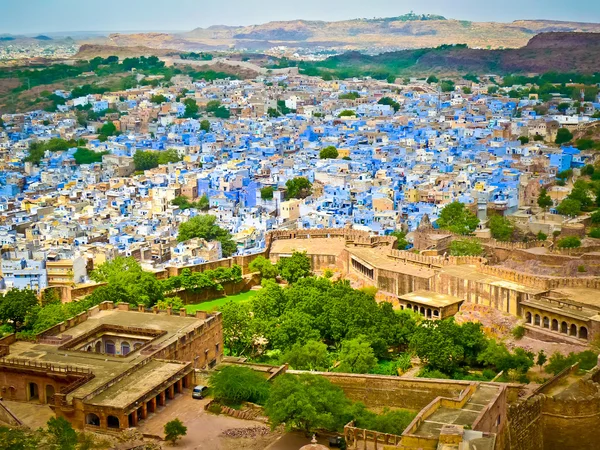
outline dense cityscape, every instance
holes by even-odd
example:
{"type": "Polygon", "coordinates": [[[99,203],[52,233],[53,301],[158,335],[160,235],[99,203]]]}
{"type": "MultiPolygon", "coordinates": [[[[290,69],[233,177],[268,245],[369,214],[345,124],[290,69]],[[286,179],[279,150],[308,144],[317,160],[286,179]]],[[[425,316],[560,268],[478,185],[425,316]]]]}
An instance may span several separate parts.
{"type": "MultiPolygon", "coordinates": [[[[501,44],[475,47],[450,40],[433,49],[384,37],[347,54],[348,42],[328,45],[294,29],[295,22],[237,31],[233,38],[266,50],[209,50],[192,39],[205,39],[206,30],[175,34],[92,34],[74,38],[0,36],[0,449],[259,449],[546,450],[599,448],[596,430],[600,422],[600,68],[579,52],[582,38],[592,58],[600,54],[600,33],[564,31],[562,23],[531,38],[526,62],[492,63],[485,59],[501,44]],[[531,71],[536,47],[550,59],[572,53],[569,69],[531,71]],[[485,72],[455,62],[457,55],[485,61],[485,72]],[[123,39],[136,39],[136,47],[123,44],[123,39]],[[444,69],[436,57],[454,67],[444,69]]],[[[357,19],[356,29],[372,24],[423,29],[455,26],[445,16],[412,13],[386,19],[357,19]]],[[[516,59],[520,46],[502,53],[516,59]]]]}

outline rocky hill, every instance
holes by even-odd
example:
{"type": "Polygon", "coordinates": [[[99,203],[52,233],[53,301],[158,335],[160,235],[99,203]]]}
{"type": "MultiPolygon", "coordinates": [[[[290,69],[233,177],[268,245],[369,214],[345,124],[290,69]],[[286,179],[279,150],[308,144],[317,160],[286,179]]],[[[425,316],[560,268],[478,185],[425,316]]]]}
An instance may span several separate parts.
{"type": "Polygon", "coordinates": [[[600,32],[600,24],[535,20],[523,20],[510,23],[476,22],[449,20],[439,16],[418,16],[409,14],[401,17],[374,19],[361,19],[333,22],[295,20],[242,27],[214,26],[207,28],[198,28],[189,32],[180,34],[152,33],[126,34],[114,34],[99,43],[122,46],[140,46],[186,50],[225,50],[233,47],[257,50],[283,45],[294,47],[330,47],[352,50],[404,49],[434,47],[444,44],[466,43],[470,48],[494,49],[523,47],[535,34],[549,32],[600,32]]]}

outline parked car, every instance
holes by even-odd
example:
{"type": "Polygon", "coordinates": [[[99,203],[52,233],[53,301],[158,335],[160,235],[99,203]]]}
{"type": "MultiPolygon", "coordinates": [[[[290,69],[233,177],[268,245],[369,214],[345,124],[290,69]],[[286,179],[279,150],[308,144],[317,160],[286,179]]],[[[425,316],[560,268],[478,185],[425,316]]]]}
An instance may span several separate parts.
{"type": "Polygon", "coordinates": [[[192,397],[195,399],[203,399],[206,394],[207,389],[209,388],[207,386],[203,386],[199,385],[193,388],[192,397]]]}

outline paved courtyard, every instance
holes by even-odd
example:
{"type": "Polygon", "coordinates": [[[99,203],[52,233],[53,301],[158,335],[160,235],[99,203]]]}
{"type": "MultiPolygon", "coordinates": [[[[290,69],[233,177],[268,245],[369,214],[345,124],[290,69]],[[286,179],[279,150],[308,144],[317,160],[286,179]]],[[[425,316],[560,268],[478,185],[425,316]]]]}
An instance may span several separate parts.
{"type": "MultiPolygon", "coordinates": [[[[146,420],[140,423],[139,430],[143,433],[164,437],[164,424],[178,417],[187,428],[187,435],[178,442],[174,448],[182,450],[187,449],[227,450],[237,447],[230,442],[236,440],[219,436],[223,431],[234,428],[251,428],[259,426],[265,427],[264,422],[242,420],[223,415],[216,415],[208,413],[204,410],[204,406],[208,403],[210,399],[196,400],[191,397],[191,390],[185,389],[182,395],[179,395],[164,407],[159,409],[157,414],[153,414],[146,420]]],[[[266,445],[254,448],[265,448],[266,445]]],[[[162,445],[168,447],[167,442],[162,445]]],[[[243,447],[250,448],[245,445],[243,447]]]]}

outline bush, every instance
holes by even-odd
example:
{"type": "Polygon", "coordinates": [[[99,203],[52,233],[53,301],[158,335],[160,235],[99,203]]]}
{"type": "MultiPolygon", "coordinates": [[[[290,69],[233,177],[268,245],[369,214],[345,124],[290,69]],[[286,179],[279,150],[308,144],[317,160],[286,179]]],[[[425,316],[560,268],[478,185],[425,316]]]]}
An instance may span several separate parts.
{"type": "Polygon", "coordinates": [[[591,238],[595,238],[600,239],[600,228],[594,228],[590,230],[589,235],[591,238]]]}
{"type": "Polygon", "coordinates": [[[166,423],[164,427],[165,440],[169,441],[173,444],[179,439],[187,434],[187,427],[183,425],[183,424],[177,417],[171,421],[166,423]]]}
{"type": "Polygon", "coordinates": [[[481,256],[483,253],[483,248],[480,242],[476,239],[461,239],[452,241],[449,248],[451,256],[481,256]]]}
{"type": "Polygon", "coordinates": [[[525,332],[525,328],[522,326],[517,326],[512,330],[512,334],[515,339],[520,339],[524,337],[525,332]]]}
{"type": "Polygon", "coordinates": [[[585,266],[586,265],[579,265],[577,269],[579,273],[583,273],[588,271],[587,270],[585,266]]]}
{"type": "Polygon", "coordinates": [[[557,247],[560,248],[577,248],[581,246],[581,241],[578,237],[574,236],[569,236],[559,240],[557,243],[557,247]]]}
{"type": "Polygon", "coordinates": [[[338,158],[339,154],[338,150],[333,146],[330,146],[326,147],[321,150],[319,155],[320,159],[334,159],[338,158]]]}
{"type": "Polygon", "coordinates": [[[226,404],[229,403],[238,403],[246,401],[261,404],[265,402],[269,394],[269,385],[266,379],[258,373],[246,367],[227,366],[211,375],[209,383],[212,389],[213,393],[215,399],[226,404]]]}
{"type": "Polygon", "coordinates": [[[537,235],[537,240],[539,241],[543,241],[547,240],[548,236],[544,233],[541,230],[537,235]]]}

